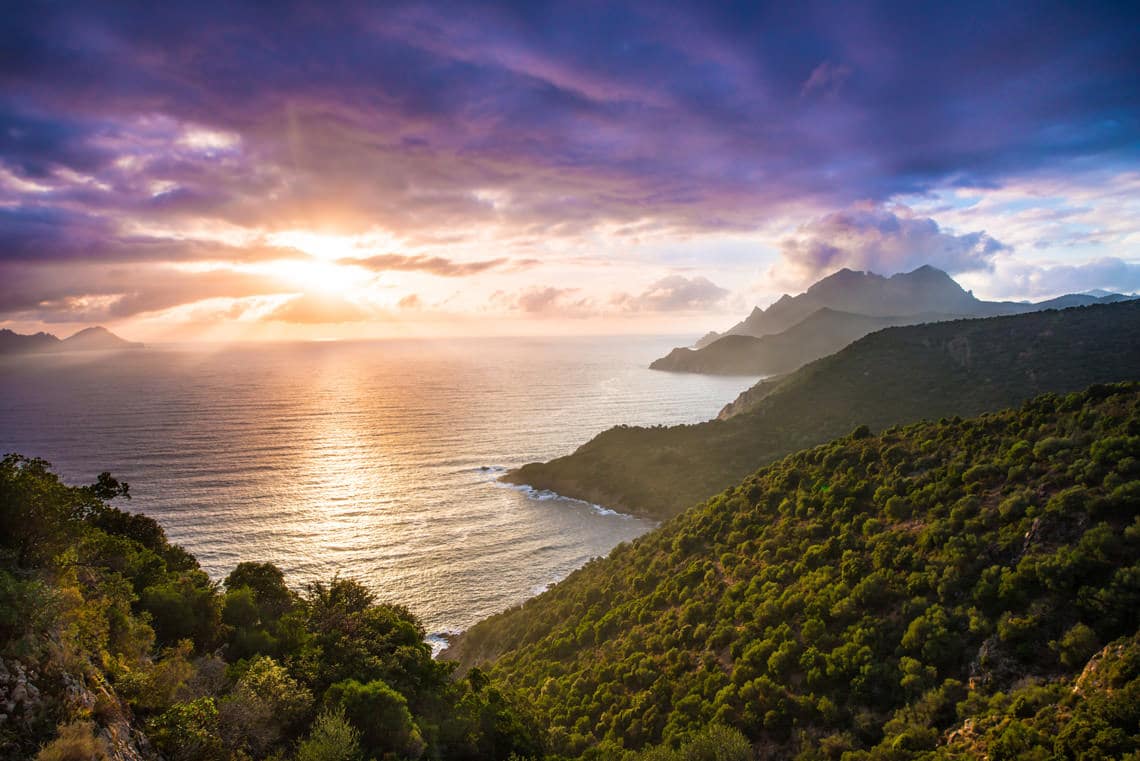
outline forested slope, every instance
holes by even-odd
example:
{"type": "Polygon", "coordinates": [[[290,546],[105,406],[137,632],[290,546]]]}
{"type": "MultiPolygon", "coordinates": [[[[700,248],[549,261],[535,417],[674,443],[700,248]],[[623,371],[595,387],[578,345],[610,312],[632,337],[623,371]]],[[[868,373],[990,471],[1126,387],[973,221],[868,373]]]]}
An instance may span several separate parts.
{"type": "Polygon", "coordinates": [[[109,506],[108,500],[128,496],[127,487],[105,474],[93,487],[67,487],[43,461],[10,455],[0,460],[0,758],[48,761],[98,760],[241,761],[267,758],[303,761],[361,761],[365,759],[475,759],[541,756],[543,729],[498,686],[476,671],[455,680],[452,665],[433,660],[420,623],[404,607],[378,603],[364,586],[342,577],[308,586],[301,594],[289,588],[277,567],[261,563],[240,563],[220,586],[212,582],[189,553],[168,541],[156,521],[109,506]]]}
{"type": "Polygon", "coordinates": [[[663,519],[734,484],[760,466],[792,452],[844,435],[861,423],[878,430],[891,425],[955,415],[974,415],[1015,405],[1042,392],[1071,392],[1095,383],[1140,380],[1140,300],[1123,303],[1001,317],[891,328],[866,336],[841,351],[789,374],[731,418],[684,426],[643,428],[621,426],[603,432],[570,455],[545,463],[531,463],[509,474],[507,479],[627,511],[663,519]]]}
{"type": "Polygon", "coordinates": [[[472,628],[451,653],[470,662],[498,654],[491,673],[520,690],[550,722],[553,751],[602,759],[663,740],[672,744],[715,722],[740,729],[766,757],[843,758],[1118,758],[1140,748],[1140,645],[1136,639],[1140,604],[1140,384],[1131,383],[1039,397],[1019,408],[966,420],[954,418],[871,434],[865,429],[769,465],[736,486],[578,571],[543,595],[472,628]]]}

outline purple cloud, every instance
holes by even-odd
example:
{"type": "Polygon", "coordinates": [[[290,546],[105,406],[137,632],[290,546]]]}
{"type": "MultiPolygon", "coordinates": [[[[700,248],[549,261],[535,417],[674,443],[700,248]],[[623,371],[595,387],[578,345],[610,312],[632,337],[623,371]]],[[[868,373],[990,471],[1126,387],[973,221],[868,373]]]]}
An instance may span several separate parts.
{"type": "Polygon", "coordinates": [[[863,206],[826,215],[802,226],[781,244],[782,258],[774,273],[778,279],[808,284],[829,273],[844,267],[887,275],[913,270],[927,263],[952,274],[992,268],[995,256],[1009,248],[983,231],[958,234],[942,229],[934,219],[914,215],[902,207],[891,210],[878,207],[863,206]]]}
{"type": "MultiPolygon", "coordinates": [[[[626,3],[589,6],[569,2],[462,4],[332,2],[315,12],[310,4],[241,5],[210,2],[126,7],[110,2],[26,4],[8,10],[0,40],[0,279],[8,279],[19,262],[142,262],[265,259],[279,254],[257,245],[241,251],[155,230],[214,227],[256,234],[291,228],[363,233],[380,226],[414,242],[482,226],[509,240],[582,240],[602,229],[645,224],[679,234],[755,230],[759,224],[806,209],[841,208],[954,185],[995,186],[1019,178],[1140,164],[1140,47],[1134,43],[1140,10],[1135,4],[989,3],[930,5],[902,14],[889,4],[869,3],[838,14],[825,4],[626,3]]],[[[908,219],[896,238],[924,241],[937,264],[966,267],[987,261],[989,240],[968,241],[908,219]]],[[[792,259],[811,269],[848,256],[891,262],[904,257],[885,249],[848,255],[834,240],[837,230],[808,228],[792,259]]],[[[522,266],[518,259],[466,262],[426,255],[371,264],[451,275],[522,266]]]]}
{"type": "Polygon", "coordinates": [[[296,288],[275,277],[224,270],[187,272],[156,265],[118,265],[107,267],[83,263],[64,267],[34,264],[6,265],[0,280],[0,317],[34,319],[46,322],[95,322],[119,319],[213,298],[240,298],[289,292],[296,288]]]}

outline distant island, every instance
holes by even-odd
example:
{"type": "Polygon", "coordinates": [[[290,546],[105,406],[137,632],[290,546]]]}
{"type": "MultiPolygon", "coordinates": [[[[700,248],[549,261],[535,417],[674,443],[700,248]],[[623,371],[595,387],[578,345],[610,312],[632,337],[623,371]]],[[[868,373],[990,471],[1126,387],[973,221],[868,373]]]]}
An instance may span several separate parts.
{"type": "Polygon", "coordinates": [[[817,282],[798,296],[785,295],[766,309],[755,308],[748,317],[721,334],[710,331],[691,348],[679,347],[650,364],[651,369],[675,372],[733,375],[770,375],[791,372],[805,364],[838,351],[859,338],[886,327],[942,322],[965,318],[1008,315],[1124,301],[1135,297],[1117,293],[1070,294],[1040,302],[995,302],[979,300],[943,271],[928,265],[909,272],[886,277],[873,273],[843,269],[817,282]]]}
{"type": "Polygon", "coordinates": [[[83,329],[65,339],[61,339],[50,333],[41,332],[29,335],[16,333],[7,329],[0,329],[0,354],[64,353],[82,351],[140,349],[144,347],[143,343],[128,341],[100,326],[96,326],[83,329]]]}

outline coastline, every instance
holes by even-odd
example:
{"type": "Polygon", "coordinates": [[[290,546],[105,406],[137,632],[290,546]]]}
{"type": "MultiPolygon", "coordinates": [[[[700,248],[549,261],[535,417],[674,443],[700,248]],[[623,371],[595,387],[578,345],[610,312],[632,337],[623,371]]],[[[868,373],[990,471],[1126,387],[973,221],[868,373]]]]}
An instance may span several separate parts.
{"type": "Polygon", "coordinates": [[[512,469],[500,476],[497,481],[505,486],[522,490],[528,490],[538,494],[552,496],[539,498],[560,498],[586,504],[605,513],[651,521],[659,525],[662,521],[662,516],[626,502],[622,498],[594,485],[585,485],[576,480],[556,479],[537,479],[527,475],[526,470],[545,466],[549,463],[536,462],[512,469]]]}
{"type": "MultiPolygon", "coordinates": [[[[508,488],[522,492],[530,499],[538,501],[563,500],[587,506],[600,514],[632,519],[636,518],[652,522],[649,532],[657,529],[661,523],[660,518],[644,512],[628,511],[610,508],[591,500],[517,480],[517,475],[522,468],[509,469],[493,466],[481,466],[480,470],[487,473],[501,473],[489,483],[504,488],[508,488]]],[[[426,635],[425,640],[432,648],[434,659],[452,661],[459,664],[459,674],[465,673],[469,664],[481,659],[477,655],[473,660],[470,653],[464,652],[467,630],[433,632],[426,635]]],[[[538,597],[567,577],[558,579],[515,605],[493,615],[499,615],[538,597]]],[[[579,569],[575,568],[567,576],[579,569]]]]}

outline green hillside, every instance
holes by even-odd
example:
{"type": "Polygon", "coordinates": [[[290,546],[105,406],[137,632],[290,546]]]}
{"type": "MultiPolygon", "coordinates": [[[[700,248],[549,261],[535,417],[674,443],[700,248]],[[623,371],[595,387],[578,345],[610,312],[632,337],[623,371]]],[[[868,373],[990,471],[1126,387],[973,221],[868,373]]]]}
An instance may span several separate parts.
{"type": "Polygon", "coordinates": [[[887,426],[954,415],[968,416],[1006,408],[1044,392],[1068,392],[1098,383],[1140,379],[1140,300],[1115,304],[983,319],[891,328],[866,336],[838,353],[812,363],[785,377],[740,415],[695,425],[645,428],[621,426],[603,432],[570,455],[545,463],[531,463],[507,475],[512,480],[622,510],[666,518],[736,483],[758,467],[794,451],[843,435],[862,423],[877,431],[887,426]]]}
{"type": "Polygon", "coordinates": [[[469,664],[498,655],[491,672],[534,705],[549,725],[553,752],[605,759],[660,742],[675,744],[718,724],[741,730],[764,758],[1082,758],[1121,758],[1140,749],[1140,386],[1130,383],[1038,398],[1013,411],[892,428],[875,437],[862,427],[841,439],[785,458],[601,560],[595,560],[548,592],[470,629],[451,653],[469,664]]]}
{"type": "Polygon", "coordinates": [[[421,625],[404,607],[379,603],[363,585],[338,577],[297,592],[286,586],[282,573],[269,563],[240,563],[220,586],[212,582],[189,553],[168,541],[156,521],[110,507],[108,500],[128,496],[127,488],[106,474],[90,487],[64,486],[43,461],[10,455],[0,459],[0,758],[48,761],[248,761],[258,759],[309,761],[364,761],[368,759],[502,759],[542,755],[543,731],[503,688],[476,671],[456,680],[452,665],[433,660],[421,625]]]}

